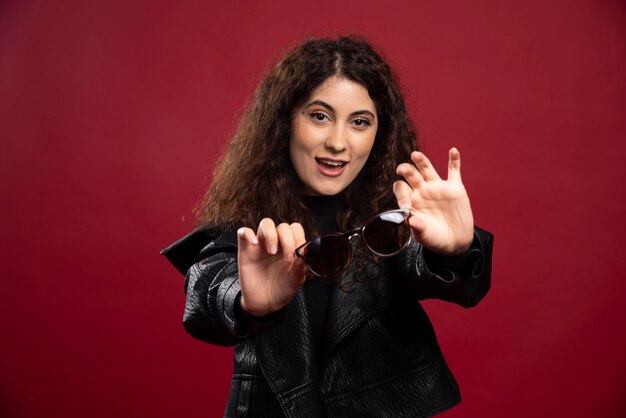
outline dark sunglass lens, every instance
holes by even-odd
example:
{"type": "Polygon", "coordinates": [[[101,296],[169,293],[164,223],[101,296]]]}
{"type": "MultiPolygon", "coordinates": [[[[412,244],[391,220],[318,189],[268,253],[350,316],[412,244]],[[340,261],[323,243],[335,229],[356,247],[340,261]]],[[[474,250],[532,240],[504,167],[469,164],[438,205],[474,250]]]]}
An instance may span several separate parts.
{"type": "Polygon", "coordinates": [[[410,237],[410,230],[408,223],[407,216],[401,212],[387,212],[380,215],[366,224],[363,229],[362,236],[365,243],[373,252],[383,256],[396,254],[408,244],[410,237]]]}
{"type": "Polygon", "coordinates": [[[351,250],[349,241],[345,238],[339,235],[326,235],[313,239],[307,246],[303,248],[302,255],[309,268],[316,274],[322,276],[330,276],[336,274],[346,268],[350,261],[350,254],[351,250]]]}

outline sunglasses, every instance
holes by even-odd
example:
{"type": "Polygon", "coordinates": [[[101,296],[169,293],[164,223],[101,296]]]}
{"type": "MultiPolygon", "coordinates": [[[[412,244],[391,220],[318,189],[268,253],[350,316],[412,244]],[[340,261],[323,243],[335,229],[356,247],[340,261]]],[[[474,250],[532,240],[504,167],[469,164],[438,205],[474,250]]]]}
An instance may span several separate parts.
{"type": "Polygon", "coordinates": [[[411,214],[409,209],[398,209],[384,212],[367,219],[362,226],[343,233],[331,233],[318,236],[302,245],[295,250],[296,255],[303,259],[309,271],[316,276],[322,277],[335,275],[347,269],[351,261],[352,255],[351,238],[358,236],[370,252],[379,256],[388,257],[398,254],[409,244],[411,237],[410,227],[408,221],[411,214]]]}

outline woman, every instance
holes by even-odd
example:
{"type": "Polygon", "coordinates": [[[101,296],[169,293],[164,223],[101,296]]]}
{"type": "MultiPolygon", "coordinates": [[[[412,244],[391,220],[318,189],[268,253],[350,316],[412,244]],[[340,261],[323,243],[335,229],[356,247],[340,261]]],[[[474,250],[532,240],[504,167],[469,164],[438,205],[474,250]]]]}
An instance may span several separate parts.
{"type": "Polygon", "coordinates": [[[235,346],[233,379],[225,415],[262,417],[383,416],[398,417],[431,416],[460,402],[459,389],[442,356],[432,327],[418,300],[435,297],[469,307],[475,305],[490,288],[492,235],[474,227],[470,203],[460,176],[460,153],[451,148],[447,181],[441,179],[425,155],[414,150],[417,142],[399,87],[388,65],[364,40],[350,38],[308,40],[288,53],[259,85],[253,101],[216,170],[210,188],[198,209],[200,228],[163,252],[186,277],[184,326],[193,337],[214,344],[235,346]],[[308,240],[321,233],[325,238],[308,240]]]}

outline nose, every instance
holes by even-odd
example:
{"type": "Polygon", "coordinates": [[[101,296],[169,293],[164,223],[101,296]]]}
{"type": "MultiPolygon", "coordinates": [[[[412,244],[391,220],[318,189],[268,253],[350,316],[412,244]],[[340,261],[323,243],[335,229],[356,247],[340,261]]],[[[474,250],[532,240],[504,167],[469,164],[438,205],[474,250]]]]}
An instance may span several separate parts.
{"type": "Polygon", "coordinates": [[[325,141],[325,147],[333,152],[337,153],[345,150],[347,146],[348,139],[347,137],[348,133],[346,127],[338,125],[329,131],[325,141]]]}

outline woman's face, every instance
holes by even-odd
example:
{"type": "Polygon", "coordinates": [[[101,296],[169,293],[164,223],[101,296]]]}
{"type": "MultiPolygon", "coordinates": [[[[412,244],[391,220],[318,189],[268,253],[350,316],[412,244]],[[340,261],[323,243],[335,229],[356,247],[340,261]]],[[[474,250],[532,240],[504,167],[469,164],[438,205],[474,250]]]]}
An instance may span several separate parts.
{"type": "Polygon", "coordinates": [[[374,143],[378,121],[375,105],[367,91],[363,86],[345,78],[335,76],[328,79],[317,88],[301,107],[295,110],[292,121],[290,144],[290,157],[296,172],[304,186],[304,195],[334,195],[343,191],[356,177],[364,166],[374,143]]]}

